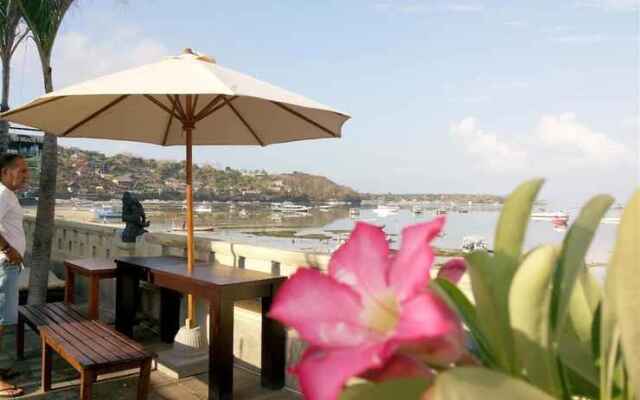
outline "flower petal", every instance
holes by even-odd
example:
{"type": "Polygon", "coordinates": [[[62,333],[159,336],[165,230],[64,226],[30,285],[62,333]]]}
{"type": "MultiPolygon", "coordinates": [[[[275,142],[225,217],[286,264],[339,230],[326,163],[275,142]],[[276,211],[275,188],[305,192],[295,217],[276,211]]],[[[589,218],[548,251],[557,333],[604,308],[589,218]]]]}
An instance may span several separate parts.
{"type": "Polygon", "coordinates": [[[438,272],[437,277],[445,279],[449,281],[454,284],[457,284],[466,271],[467,269],[467,265],[464,259],[460,258],[455,258],[448,261],[438,272]]]}
{"type": "Polygon", "coordinates": [[[302,337],[313,345],[337,347],[359,345],[369,337],[369,331],[360,323],[361,302],[357,293],[347,286],[336,281],[327,275],[316,270],[308,268],[300,268],[281,286],[276,295],[270,311],[269,316],[297,330],[302,337]]]}
{"type": "Polygon", "coordinates": [[[402,234],[402,241],[400,250],[394,258],[389,273],[389,285],[394,288],[400,301],[403,301],[426,287],[429,280],[429,271],[433,262],[434,257],[432,248],[430,243],[442,229],[445,221],[445,217],[438,217],[430,222],[412,225],[403,229],[402,234]]]}
{"type": "Polygon", "coordinates": [[[330,400],[337,399],[346,381],[350,378],[358,375],[370,368],[377,368],[384,362],[386,350],[384,344],[378,344],[371,346],[340,349],[323,349],[316,347],[311,347],[306,350],[300,362],[291,371],[298,376],[300,385],[305,398],[309,400],[330,400]]]}
{"type": "Polygon", "coordinates": [[[386,278],[389,266],[389,248],[382,228],[366,223],[358,222],[346,243],[333,253],[329,265],[329,274],[335,279],[350,286],[362,296],[370,296],[385,289],[387,285],[386,278]]]}
{"type": "Polygon", "coordinates": [[[402,353],[418,354],[420,358],[434,365],[447,365],[458,360],[466,352],[464,334],[460,321],[454,312],[448,307],[444,301],[433,292],[426,290],[424,293],[406,302],[402,307],[402,313],[392,340],[402,347],[402,353]]]}
{"type": "Polygon", "coordinates": [[[361,377],[370,381],[379,382],[387,380],[405,378],[422,378],[431,383],[435,378],[434,372],[418,359],[409,355],[399,354],[395,354],[380,368],[366,371],[361,377]]]}

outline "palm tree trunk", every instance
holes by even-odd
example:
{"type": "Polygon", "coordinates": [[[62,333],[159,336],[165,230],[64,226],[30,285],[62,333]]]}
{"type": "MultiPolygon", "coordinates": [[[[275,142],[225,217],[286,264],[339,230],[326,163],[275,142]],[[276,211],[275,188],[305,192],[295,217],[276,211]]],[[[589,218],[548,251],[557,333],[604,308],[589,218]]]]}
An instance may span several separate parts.
{"type": "MultiPolygon", "coordinates": [[[[57,169],[57,136],[45,133],[41,158],[41,167],[39,187],[39,197],[33,241],[28,301],[29,304],[42,304],[46,302],[52,243],[55,230],[54,224],[57,169]]],[[[49,59],[42,59],[44,85],[46,94],[53,91],[52,78],[52,72],[49,59]]]]}
{"type": "MultiPolygon", "coordinates": [[[[0,112],[4,112],[9,110],[8,100],[9,101],[10,76],[11,68],[10,61],[11,57],[10,53],[3,52],[0,56],[2,63],[2,95],[0,105],[0,112]]],[[[8,149],[10,140],[9,135],[9,122],[5,120],[0,120],[0,154],[5,153],[8,149]]]]}

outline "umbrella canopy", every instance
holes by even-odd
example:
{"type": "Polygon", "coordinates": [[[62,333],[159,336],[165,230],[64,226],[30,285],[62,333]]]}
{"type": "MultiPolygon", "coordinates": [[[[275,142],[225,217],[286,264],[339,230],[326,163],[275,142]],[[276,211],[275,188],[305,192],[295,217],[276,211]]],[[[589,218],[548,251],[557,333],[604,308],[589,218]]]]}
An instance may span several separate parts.
{"type": "Polygon", "coordinates": [[[212,59],[186,50],[184,54],[146,65],[105,76],[49,93],[23,106],[11,110],[1,115],[4,119],[37,128],[60,137],[105,139],[135,141],[166,146],[186,144],[182,123],[189,122],[196,128],[191,142],[195,145],[265,145],[307,139],[340,137],[342,124],[350,117],[324,105],[251,77],[220,66],[212,59]],[[187,94],[192,96],[191,105],[188,104],[187,94]]]}
{"type": "MultiPolygon", "coordinates": [[[[192,145],[265,145],[308,139],[340,137],[342,125],[350,117],[321,104],[254,78],[220,66],[213,59],[186,49],[182,55],[95,79],[46,94],[25,105],[1,114],[2,119],[37,128],[60,137],[135,141],[165,146],[186,145],[187,258],[189,271],[193,270],[194,259],[192,195],[192,145]]],[[[195,304],[189,294],[187,328],[195,327],[195,304]]]]}

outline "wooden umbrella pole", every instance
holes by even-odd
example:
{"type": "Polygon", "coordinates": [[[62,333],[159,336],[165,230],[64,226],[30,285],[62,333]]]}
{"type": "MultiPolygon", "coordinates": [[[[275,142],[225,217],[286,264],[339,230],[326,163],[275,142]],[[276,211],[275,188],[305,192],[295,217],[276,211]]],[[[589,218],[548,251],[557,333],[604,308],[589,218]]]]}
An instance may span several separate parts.
{"type": "MultiPolygon", "coordinates": [[[[186,188],[187,216],[186,214],[187,240],[187,264],[188,272],[192,274],[194,265],[194,249],[193,214],[192,175],[192,135],[193,125],[184,123],[184,128],[186,139],[186,179],[187,183],[186,188]]],[[[187,294],[187,317],[185,324],[187,328],[192,329],[197,325],[195,317],[195,303],[192,294],[187,294]]]]}

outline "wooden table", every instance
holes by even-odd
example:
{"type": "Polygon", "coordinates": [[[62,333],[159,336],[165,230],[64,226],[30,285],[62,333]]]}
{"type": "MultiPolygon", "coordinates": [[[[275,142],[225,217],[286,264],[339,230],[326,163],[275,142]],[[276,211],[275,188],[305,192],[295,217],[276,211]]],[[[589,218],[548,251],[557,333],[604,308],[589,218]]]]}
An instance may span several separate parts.
{"type": "Polygon", "coordinates": [[[261,385],[273,389],[283,388],[285,379],[285,360],[286,330],[280,323],[267,317],[274,296],[279,286],[285,281],[286,277],[226,266],[216,263],[196,263],[192,274],[187,272],[186,258],[174,257],[120,257],[115,260],[117,265],[116,302],[116,329],[128,336],[132,336],[140,280],[145,280],[161,288],[161,339],[171,343],[180,326],[179,311],[181,293],[190,293],[199,298],[209,301],[210,307],[209,346],[209,400],[223,400],[232,399],[233,391],[233,333],[234,311],[233,306],[235,301],[258,298],[262,299],[262,338],[261,361],[261,385]]]}
{"type": "Polygon", "coordinates": [[[65,260],[64,263],[66,279],[65,288],[65,303],[74,305],[75,301],[74,289],[75,281],[75,274],[79,274],[85,276],[89,279],[89,302],[88,317],[95,320],[99,319],[99,300],[100,292],[99,287],[101,279],[116,278],[116,266],[113,259],[99,258],[87,258],[83,259],[65,260]]]}

